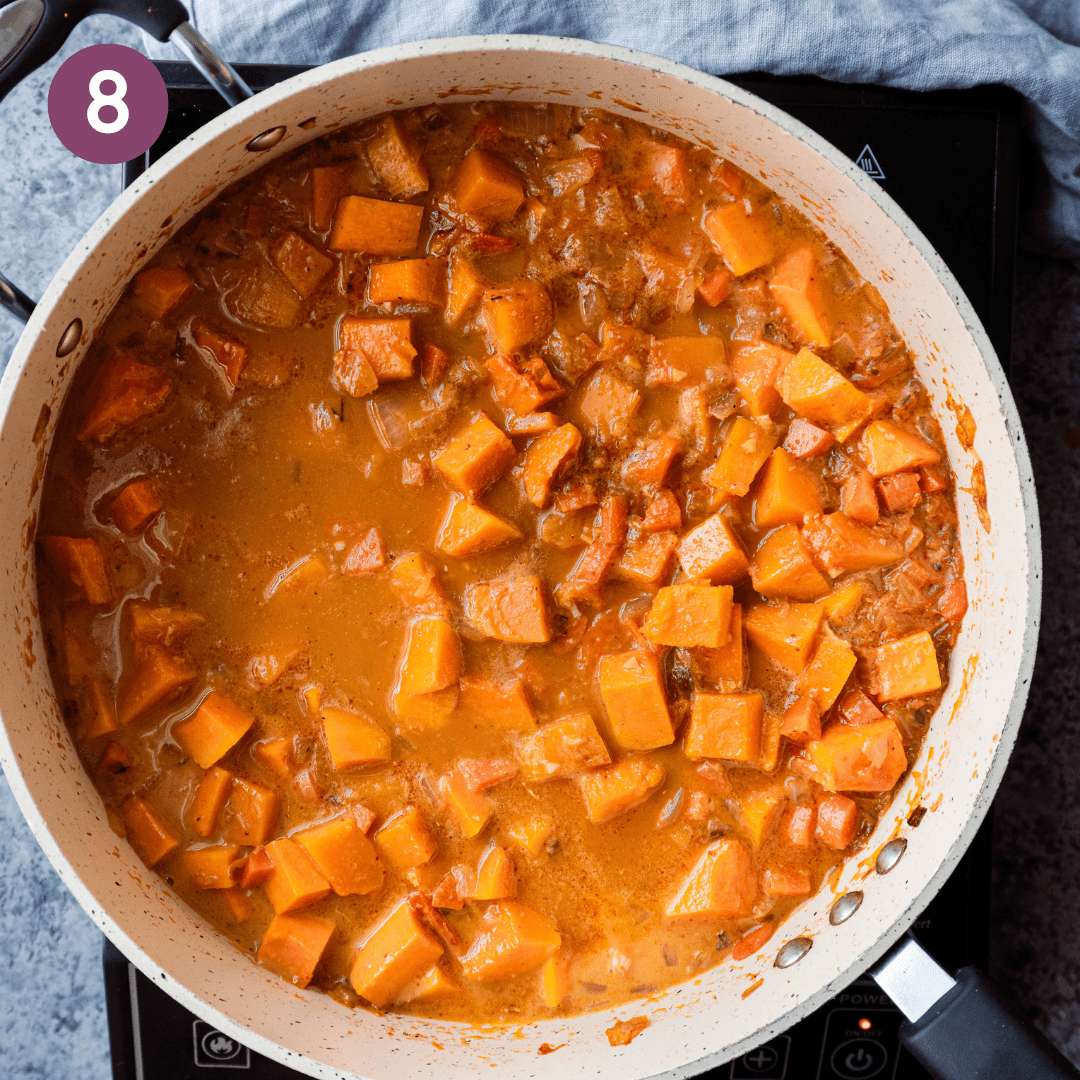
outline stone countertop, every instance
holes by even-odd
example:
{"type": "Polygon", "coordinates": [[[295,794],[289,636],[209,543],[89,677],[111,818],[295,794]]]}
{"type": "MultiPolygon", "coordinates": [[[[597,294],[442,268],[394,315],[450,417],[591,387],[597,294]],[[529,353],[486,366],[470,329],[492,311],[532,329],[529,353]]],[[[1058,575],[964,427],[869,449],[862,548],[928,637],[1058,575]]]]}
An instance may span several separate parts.
{"type": "MultiPolygon", "coordinates": [[[[1072,717],[1080,698],[1080,351],[1080,267],[1022,255],[1017,274],[1012,382],[1031,450],[1042,516],[1045,588],[1042,631],[1031,695],[1017,746],[995,805],[991,951],[991,975],[1073,1061],[1080,1065],[1080,857],[1080,726],[1072,717]]],[[[56,876],[23,821],[5,780],[0,780],[0,1011],[0,1052],[6,1075],[53,1077],[76,1074],[83,1080],[107,1080],[111,1075],[101,962],[102,937],[56,876]]],[[[62,60],[78,49],[101,41],[141,46],[139,34],[120,20],[100,15],[80,25],[58,57],[0,104],[0,193],[0,266],[28,295],[39,296],[74,245],[120,190],[119,166],[98,166],[76,160],[60,145],[49,125],[46,103],[49,81],[62,60]]],[[[18,339],[19,325],[0,312],[0,367],[6,362],[18,339]]]]}

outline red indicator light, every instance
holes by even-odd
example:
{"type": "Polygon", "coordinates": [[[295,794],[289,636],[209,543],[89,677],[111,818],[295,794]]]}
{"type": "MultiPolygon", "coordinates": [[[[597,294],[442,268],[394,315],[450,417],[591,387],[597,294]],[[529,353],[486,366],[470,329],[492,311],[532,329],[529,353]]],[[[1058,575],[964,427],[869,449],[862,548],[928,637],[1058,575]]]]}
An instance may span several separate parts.
{"type": "Polygon", "coordinates": [[[865,1031],[870,1030],[872,1026],[872,1022],[868,1018],[860,1019],[858,1026],[865,1031]]]}

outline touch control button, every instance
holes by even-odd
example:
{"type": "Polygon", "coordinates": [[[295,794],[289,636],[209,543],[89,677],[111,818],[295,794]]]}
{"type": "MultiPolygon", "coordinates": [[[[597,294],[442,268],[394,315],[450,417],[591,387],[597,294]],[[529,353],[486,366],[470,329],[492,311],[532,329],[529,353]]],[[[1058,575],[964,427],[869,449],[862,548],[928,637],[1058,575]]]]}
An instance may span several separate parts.
{"type": "Polygon", "coordinates": [[[888,1063],[888,1053],[880,1043],[870,1039],[856,1038],[840,1044],[832,1054],[831,1065],[836,1075],[844,1080],[862,1080],[879,1075],[888,1063]]]}

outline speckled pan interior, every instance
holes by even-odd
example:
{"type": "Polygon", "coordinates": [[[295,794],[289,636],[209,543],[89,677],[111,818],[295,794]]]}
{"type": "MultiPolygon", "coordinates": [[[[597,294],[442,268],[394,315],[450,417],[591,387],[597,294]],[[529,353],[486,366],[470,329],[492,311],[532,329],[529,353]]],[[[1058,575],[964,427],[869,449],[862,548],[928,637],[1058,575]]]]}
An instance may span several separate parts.
{"type": "Polygon", "coordinates": [[[487,37],[421,42],[347,58],[280,84],[205,126],[154,165],[102,216],[63,266],[28,324],[0,385],[0,476],[6,513],[0,521],[0,627],[11,636],[0,650],[0,756],[20,806],[50,860],[92,918],[141,970],[193,1012],[258,1051],[316,1077],[459,1076],[497,1066],[500,1079],[589,1075],[604,1080],[691,1075],[748,1050],[793,1023],[865,969],[907,928],[951,871],[978,827],[1002,775],[1022,715],[1037,639],[1041,571],[1034,485],[1019,419],[996,357],[970,305],[939,257],[898,206],[837,151],[795,120],[726,82],[647,55],[579,41],[536,37],[487,37]],[[225,184],[312,138],[390,108],[480,97],[595,106],[656,124],[727,155],[807,213],[881,292],[913,353],[942,423],[955,472],[971,608],[952,660],[949,688],[917,763],[861,858],[848,863],[836,885],[804,903],[763,952],[628,1007],[518,1028],[460,1026],[347,1010],[322,994],[300,992],[254,965],[190,912],[112,832],[55,707],[36,610],[32,536],[42,473],[63,397],[89,338],[140,264],[225,184]],[[603,1033],[614,1020],[647,1014],[651,1024],[630,1046],[611,1049],[603,1033]],[[990,530],[981,525],[968,487],[979,458],[985,467],[990,530]],[[866,894],[859,911],[838,927],[827,915],[837,894],[855,889],[866,894]],[[895,836],[907,839],[907,851],[887,876],[874,871],[875,853],[895,836]],[[949,412],[966,404],[978,426],[973,452],[960,445],[949,412]],[[814,945],[798,963],[782,969],[772,963],[785,940],[806,936],[814,945]],[[78,349],[58,359],[57,342],[75,317],[86,328],[78,349]],[[272,151],[246,150],[250,138],[280,124],[287,134],[272,151]],[[930,810],[915,829],[905,819],[918,804],[930,810]],[[561,1049],[540,1056],[543,1042],[561,1049]]]}

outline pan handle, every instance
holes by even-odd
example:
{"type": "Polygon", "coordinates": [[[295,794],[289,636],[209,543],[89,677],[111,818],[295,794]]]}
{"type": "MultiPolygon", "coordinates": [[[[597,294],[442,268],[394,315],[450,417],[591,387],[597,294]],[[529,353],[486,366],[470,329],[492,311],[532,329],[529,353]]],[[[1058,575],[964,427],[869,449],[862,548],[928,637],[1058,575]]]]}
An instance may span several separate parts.
{"type": "Polygon", "coordinates": [[[1080,1073],[1027,1021],[982,972],[972,966],[961,969],[953,980],[933,959],[909,933],[869,972],[909,1019],[900,1030],[900,1041],[936,1080],[1075,1080],[1080,1073]]]}

